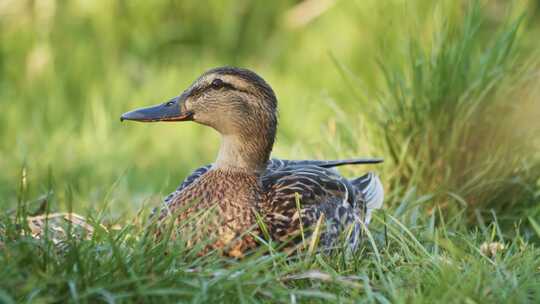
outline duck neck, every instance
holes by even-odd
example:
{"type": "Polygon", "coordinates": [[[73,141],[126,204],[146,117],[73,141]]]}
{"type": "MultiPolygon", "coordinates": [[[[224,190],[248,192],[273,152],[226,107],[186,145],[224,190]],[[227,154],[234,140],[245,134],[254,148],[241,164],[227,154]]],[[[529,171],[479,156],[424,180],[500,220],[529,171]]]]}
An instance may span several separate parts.
{"type": "Polygon", "coordinates": [[[222,170],[233,171],[237,171],[257,174],[265,170],[269,158],[273,143],[273,138],[270,140],[262,136],[255,136],[236,134],[231,134],[227,135],[222,135],[222,140],[217,159],[214,164],[214,168],[222,170]]]}

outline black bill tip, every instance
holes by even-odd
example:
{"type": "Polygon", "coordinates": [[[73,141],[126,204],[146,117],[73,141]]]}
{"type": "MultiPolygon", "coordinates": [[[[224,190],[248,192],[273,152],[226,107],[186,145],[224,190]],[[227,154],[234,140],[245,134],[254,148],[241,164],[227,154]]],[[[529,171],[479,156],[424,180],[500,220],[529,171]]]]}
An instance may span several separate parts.
{"type": "Polygon", "coordinates": [[[149,108],[143,108],[145,109],[140,109],[128,112],[125,113],[121,115],[120,120],[122,122],[125,120],[135,121],[139,121],[143,122],[148,121],[156,121],[161,120],[161,118],[158,113],[153,113],[153,111],[148,111],[147,109],[149,108]]]}

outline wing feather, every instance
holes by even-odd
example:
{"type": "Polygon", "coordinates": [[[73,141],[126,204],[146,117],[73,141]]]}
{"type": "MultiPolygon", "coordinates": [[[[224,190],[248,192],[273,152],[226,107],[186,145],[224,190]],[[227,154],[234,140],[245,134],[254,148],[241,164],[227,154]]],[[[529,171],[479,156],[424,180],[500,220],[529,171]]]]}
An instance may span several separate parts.
{"type": "MultiPolygon", "coordinates": [[[[340,175],[333,170],[319,166],[300,163],[288,164],[282,160],[270,167],[262,177],[263,188],[267,196],[265,203],[265,213],[273,216],[266,221],[277,227],[286,227],[277,232],[277,237],[292,235],[299,229],[300,222],[305,227],[313,226],[323,213],[327,222],[327,227],[321,238],[323,244],[328,247],[349,224],[355,226],[357,217],[361,214],[364,207],[360,192],[355,190],[351,182],[340,175]],[[298,211],[296,203],[297,194],[300,198],[301,207],[298,211]]],[[[358,239],[355,235],[352,239],[356,243],[358,239]]],[[[360,230],[355,227],[355,232],[360,230]]]]}

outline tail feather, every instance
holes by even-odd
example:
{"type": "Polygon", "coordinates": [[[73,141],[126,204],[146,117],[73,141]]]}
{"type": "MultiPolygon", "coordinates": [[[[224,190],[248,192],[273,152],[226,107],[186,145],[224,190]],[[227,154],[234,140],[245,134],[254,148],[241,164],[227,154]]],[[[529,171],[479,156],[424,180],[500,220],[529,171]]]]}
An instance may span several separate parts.
{"type": "Polygon", "coordinates": [[[319,167],[329,168],[345,165],[352,165],[369,164],[373,164],[382,163],[384,159],[378,158],[360,158],[356,159],[337,160],[325,161],[320,161],[319,167]]]}
{"type": "Polygon", "coordinates": [[[332,168],[345,165],[375,164],[383,162],[383,159],[379,158],[358,158],[354,159],[334,160],[291,160],[275,159],[271,159],[269,166],[269,168],[274,169],[286,167],[291,166],[316,166],[326,168],[332,168]]]}
{"type": "Polygon", "coordinates": [[[366,212],[365,223],[369,224],[371,218],[371,214],[373,210],[382,208],[383,203],[384,199],[384,191],[382,183],[377,175],[372,172],[370,172],[362,176],[351,181],[353,185],[359,189],[363,195],[364,199],[365,199],[367,211],[366,212]]]}

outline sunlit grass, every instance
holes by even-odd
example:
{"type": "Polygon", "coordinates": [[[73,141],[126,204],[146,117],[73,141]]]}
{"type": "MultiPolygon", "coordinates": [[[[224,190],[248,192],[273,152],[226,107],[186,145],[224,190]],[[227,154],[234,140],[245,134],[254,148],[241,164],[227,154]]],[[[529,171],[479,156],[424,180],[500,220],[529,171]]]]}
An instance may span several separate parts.
{"type": "MultiPolygon", "coordinates": [[[[539,112],[530,105],[540,106],[534,93],[538,85],[538,69],[540,65],[535,53],[531,59],[519,49],[521,37],[519,33],[525,16],[510,17],[489,35],[485,35],[482,28],[487,21],[478,2],[473,1],[466,6],[467,14],[453,24],[440,10],[433,18],[437,21],[431,37],[427,38],[417,35],[418,29],[413,27],[404,48],[404,60],[398,63],[386,62],[384,52],[380,63],[385,81],[383,88],[373,96],[378,102],[358,96],[375,144],[386,156],[393,175],[389,180],[394,185],[407,190],[417,186],[420,192],[434,195],[427,205],[431,208],[436,204],[444,209],[462,209],[469,206],[469,212],[490,208],[511,217],[528,210],[539,199],[531,187],[540,180],[540,161],[537,144],[533,139],[540,135],[540,123],[535,119],[522,124],[522,113],[528,111],[539,112]]],[[[338,65],[353,86],[362,83],[350,76],[343,66],[338,65]]]]}

